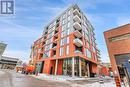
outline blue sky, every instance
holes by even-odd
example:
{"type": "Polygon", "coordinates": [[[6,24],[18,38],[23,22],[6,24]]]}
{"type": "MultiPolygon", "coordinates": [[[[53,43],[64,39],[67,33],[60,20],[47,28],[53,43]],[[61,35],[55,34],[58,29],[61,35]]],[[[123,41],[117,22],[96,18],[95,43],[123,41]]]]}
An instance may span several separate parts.
{"type": "Polygon", "coordinates": [[[69,6],[73,4],[78,4],[81,9],[86,15],[88,19],[91,23],[95,29],[94,31],[96,34],[96,41],[98,45],[98,47],[101,51],[101,56],[103,61],[107,62],[110,60],[109,59],[104,38],[103,33],[105,31],[118,26],[125,24],[130,23],[130,0],[15,0],[15,5],[16,3],[15,10],[15,15],[12,17],[0,17],[0,41],[4,41],[8,45],[5,52],[4,51],[4,55],[8,56],[17,57],[24,61],[26,61],[29,59],[30,51],[30,47],[33,42],[42,35],[42,32],[45,25],[49,23],[49,21],[53,19],[66,9],[69,6]]]}

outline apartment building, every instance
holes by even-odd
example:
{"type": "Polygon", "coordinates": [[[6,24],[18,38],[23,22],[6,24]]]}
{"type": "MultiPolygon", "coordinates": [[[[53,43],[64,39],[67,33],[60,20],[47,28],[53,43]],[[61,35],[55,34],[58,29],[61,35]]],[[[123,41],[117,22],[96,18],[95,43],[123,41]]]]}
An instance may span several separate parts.
{"type": "Polygon", "coordinates": [[[60,75],[79,76],[84,76],[88,77],[96,75],[98,72],[98,66],[100,58],[100,52],[97,48],[97,45],[95,41],[95,35],[94,30],[92,26],[86,17],[77,5],[72,5],[72,6],[65,10],[62,14],[57,17],[46,26],[44,28],[43,35],[39,39],[34,42],[31,48],[32,49],[31,56],[31,60],[34,65],[36,65],[36,71],[40,72],[38,73],[43,73],[56,75],[60,75]]]}
{"type": "Polygon", "coordinates": [[[123,81],[125,76],[126,78],[127,76],[127,80],[130,85],[130,24],[127,24],[113,29],[111,29],[109,30],[104,32],[104,34],[108,50],[108,51],[110,58],[111,63],[113,72],[115,77],[117,87],[121,87],[121,81],[123,81]]]}

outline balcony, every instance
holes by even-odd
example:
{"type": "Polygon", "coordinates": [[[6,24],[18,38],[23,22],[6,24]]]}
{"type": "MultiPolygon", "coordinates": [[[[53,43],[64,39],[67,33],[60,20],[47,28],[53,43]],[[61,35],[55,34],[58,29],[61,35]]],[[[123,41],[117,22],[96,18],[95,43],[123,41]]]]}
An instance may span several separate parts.
{"type": "Polygon", "coordinates": [[[80,23],[81,21],[80,17],[77,15],[76,14],[73,18],[74,21],[80,23]]]}
{"type": "Polygon", "coordinates": [[[56,50],[56,46],[55,47],[54,45],[53,50],[56,50]]]}
{"type": "Polygon", "coordinates": [[[73,26],[75,29],[80,30],[82,29],[80,24],[77,22],[75,22],[73,26]]]}
{"type": "Polygon", "coordinates": [[[75,50],[74,53],[78,53],[82,54],[82,52],[78,50],[75,50]]]}
{"type": "Polygon", "coordinates": [[[77,29],[74,33],[75,36],[79,38],[83,37],[82,36],[81,31],[80,33],[77,29]]]}
{"type": "Polygon", "coordinates": [[[81,16],[80,12],[76,9],[73,11],[74,16],[75,15],[81,16]]]}
{"type": "Polygon", "coordinates": [[[53,36],[58,37],[58,33],[57,33],[53,36]]]}
{"type": "Polygon", "coordinates": [[[54,30],[57,32],[60,30],[57,28],[54,30]]]}
{"type": "Polygon", "coordinates": [[[83,45],[82,41],[78,38],[77,38],[73,40],[73,42],[76,46],[80,47],[84,46],[83,45]]]}

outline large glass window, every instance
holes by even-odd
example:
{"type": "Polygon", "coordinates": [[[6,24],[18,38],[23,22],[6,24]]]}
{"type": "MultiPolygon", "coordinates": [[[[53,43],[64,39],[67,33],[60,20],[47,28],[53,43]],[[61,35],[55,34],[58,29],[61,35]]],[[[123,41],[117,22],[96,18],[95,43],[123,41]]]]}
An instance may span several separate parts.
{"type": "Polygon", "coordinates": [[[52,44],[47,45],[45,47],[45,51],[50,50],[52,48],[52,44]]]}
{"type": "Polygon", "coordinates": [[[69,42],[69,37],[67,37],[67,45],[69,42]]]}
{"type": "Polygon", "coordinates": [[[52,43],[51,42],[51,38],[47,40],[46,39],[46,44],[52,43]]]}
{"type": "Polygon", "coordinates": [[[43,53],[43,58],[47,58],[50,57],[50,51],[46,52],[43,53]]]}
{"type": "Polygon", "coordinates": [[[67,29],[67,35],[71,34],[70,33],[70,29],[67,29]]]}
{"type": "Polygon", "coordinates": [[[70,58],[66,59],[64,59],[63,62],[63,75],[72,75],[72,59],[70,58]]]}
{"type": "Polygon", "coordinates": [[[69,16],[71,14],[71,10],[69,10],[68,13],[69,16]]]}
{"type": "Polygon", "coordinates": [[[66,25],[62,25],[62,31],[66,30],[66,25]]]}
{"type": "Polygon", "coordinates": [[[63,17],[64,20],[66,18],[66,14],[64,14],[63,17]]]}
{"type": "Polygon", "coordinates": [[[61,31],[61,37],[63,37],[70,34],[70,29],[66,29],[68,30],[64,30],[62,33],[61,31]]]}
{"type": "Polygon", "coordinates": [[[86,49],[86,54],[88,58],[91,58],[91,54],[90,50],[86,49]]]}
{"type": "Polygon", "coordinates": [[[79,58],[75,58],[74,61],[75,74],[75,76],[79,76],[79,58]]]}
{"type": "Polygon", "coordinates": [[[62,21],[62,25],[63,25],[67,22],[66,21],[64,18],[62,21]]]}
{"type": "Polygon", "coordinates": [[[61,37],[67,36],[66,35],[66,31],[65,29],[62,33],[61,31],[61,37]]]}
{"type": "Polygon", "coordinates": [[[61,46],[69,43],[69,37],[61,39],[60,44],[61,46]]]}
{"type": "Polygon", "coordinates": [[[66,52],[67,56],[69,53],[69,45],[67,45],[66,52]]]}
{"type": "Polygon", "coordinates": [[[52,37],[54,35],[54,31],[52,32],[48,35],[48,38],[52,37]]]}
{"type": "Polygon", "coordinates": [[[94,46],[93,48],[93,52],[95,52],[96,51],[94,46]]]}
{"type": "Polygon", "coordinates": [[[113,42],[121,40],[128,39],[130,38],[130,33],[122,35],[109,38],[109,42],[113,42]]]}
{"type": "Polygon", "coordinates": [[[70,21],[70,16],[68,16],[68,21],[70,21]]]}
{"type": "Polygon", "coordinates": [[[60,55],[61,57],[64,53],[64,48],[62,46],[60,49],[60,55]]]}
{"type": "Polygon", "coordinates": [[[70,26],[70,22],[68,22],[67,27],[68,29],[70,26]]]}

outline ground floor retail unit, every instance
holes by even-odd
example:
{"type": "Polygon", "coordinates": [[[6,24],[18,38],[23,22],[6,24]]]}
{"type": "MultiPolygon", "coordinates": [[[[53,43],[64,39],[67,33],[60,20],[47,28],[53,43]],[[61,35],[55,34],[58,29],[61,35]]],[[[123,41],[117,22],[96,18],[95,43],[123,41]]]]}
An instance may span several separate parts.
{"type": "Polygon", "coordinates": [[[36,71],[38,71],[40,73],[50,74],[57,75],[63,75],[74,76],[78,76],[82,77],[80,76],[90,77],[94,77],[98,72],[98,67],[97,69],[98,65],[97,64],[90,61],[86,60],[82,58],[77,57],[73,57],[71,58],[59,59],[51,60],[47,60],[41,61],[36,63],[36,71]]]}

